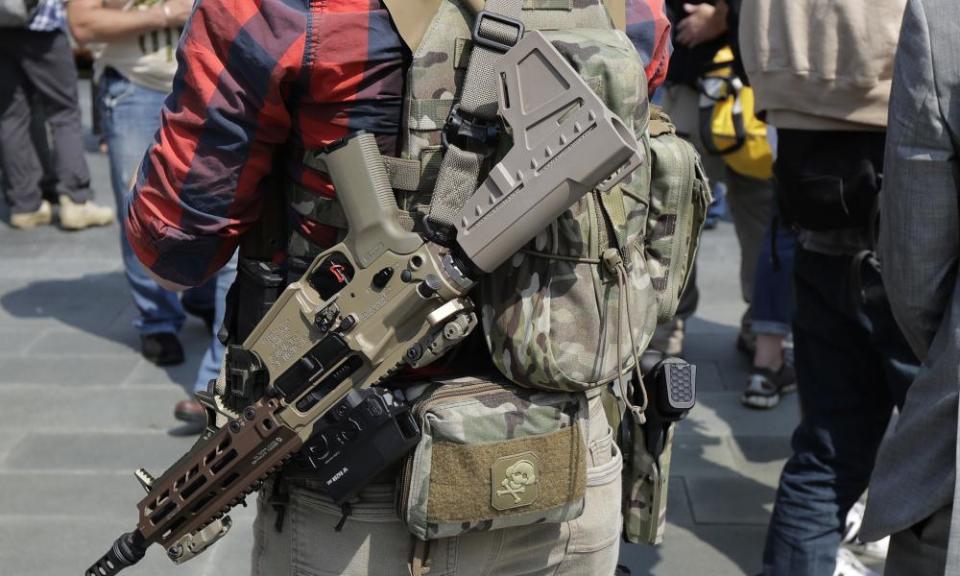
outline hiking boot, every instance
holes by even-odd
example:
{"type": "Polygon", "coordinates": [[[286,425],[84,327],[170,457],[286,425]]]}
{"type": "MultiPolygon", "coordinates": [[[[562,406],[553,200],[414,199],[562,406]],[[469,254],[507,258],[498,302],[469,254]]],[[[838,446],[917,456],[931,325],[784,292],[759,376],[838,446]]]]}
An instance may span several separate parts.
{"type": "Polygon", "coordinates": [[[796,390],[796,376],[793,368],[785,363],[775,372],[767,368],[753,368],[748,380],[747,386],[741,397],[741,402],[748,407],[760,409],[769,409],[778,405],[782,395],[796,390]]]}
{"type": "Polygon", "coordinates": [[[147,360],[158,366],[167,366],[180,364],[184,362],[184,352],[181,344],[176,334],[167,332],[158,332],[160,333],[145,334],[140,336],[141,342],[141,352],[143,357],[147,360]]]}
{"type": "Polygon", "coordinates": [[[853,553],[846,549],[841,547],[838,551],[836,567],[833,576],[880,576],[880,573],[865,566],[853,553]]]}
{"type": "Polygon", "coordinates": [[[10,219],[10,227],[17,229],[30,229],[42,225],[50,224],[52,220],[52,208],[50,203],[46,200],[42,200],[40,206],[36,211],[16,214],[11,214],[10,219]]]}
{"type": "Polygon", "coordinates": [[[113,208],[98,205],[89,200],[83,203],[75,203],[67,195],[61,195],[59,215],[61,228],[68,230],[79,230],[94,226],[104,226],[113,223],[115,219],[113,208]]]}

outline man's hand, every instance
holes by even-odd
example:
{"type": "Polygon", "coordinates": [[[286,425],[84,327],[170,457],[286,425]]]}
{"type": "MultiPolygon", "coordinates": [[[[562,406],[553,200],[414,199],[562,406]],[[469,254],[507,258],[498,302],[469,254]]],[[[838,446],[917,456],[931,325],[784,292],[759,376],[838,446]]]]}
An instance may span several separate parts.
{"type": "Polygon", "coordinates": [[[192,12],[193,4],[192,0],[166,0],[161,6],[167,21],[167,27],[175,27],[183,25],[187,20],[192,12]]]}
{"type": "Polygon", "coordinates": [[[728,6],[724,0],[718,0],[715,6],[707,3],[697,4],[684,4],[683,8],[687,15],[677,26],[678,32],[676,38],[679,43],[690,48],[715,39],[727,31],[727,18],[728,6]]]}

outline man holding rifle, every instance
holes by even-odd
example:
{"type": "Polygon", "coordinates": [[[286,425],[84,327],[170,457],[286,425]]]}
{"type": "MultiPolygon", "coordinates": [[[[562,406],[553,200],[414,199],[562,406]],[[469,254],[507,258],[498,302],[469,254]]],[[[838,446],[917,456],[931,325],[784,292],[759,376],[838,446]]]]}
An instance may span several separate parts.
{"type": "MultiPolygon", "coordinates": [[[[285,188],[288,192],[287,248],[272,259],[288,282],[318,270],[313,257],[342,238],[343,228],[336,226],[335,183],[344,177],[330,169],[340,148],[324,154],[327,164],[304,161],[304,150],[321,149],[337,141],[362,131],[374,136],[381,155],[395,158],[404,147],[405,74],[412,61],[423,62],[413,37],[431,32],[409,25],[407,8],[392,13],[378,0],[335,0],[306,3],[281,1],[205,0],[198,5],[183,34],[174,91],[163,109],[160,133],[145,157],[126,220],[131,247],[162,284],[172,289],[199,284],[220,269],[260,217],[266,200],[285,188]]],[[[252,573],[273,576],[298,573],[389,574],[436,570],[440,573],[612,573],[620,533],[611,531],[610,520],[597,510],[573,520],[468,532],[456,537],[430,539],[429,551],[397,520],[394,493],[396,466],[384,471],[350,503],[336,508],[319,481],[268,482],[259,496],[252,573]]],[[[664,75],[669,49],[666,20],[659,0],[631,0],[626,3],[626,30],[644,57],[651,92],[664,75]]],[[[601,436],[605,426],[591,426],[590,457],[613,471],[614,480],[596,488],[585,478],[586,501],[608,501],[607,508],[619,506],[619,456],[601,436]]],[[[506,469],[517,505],[534,492],[536,461],[519,459],[506,469]]],[[[329,277],[312,285],[322,297],[330,278],[345,285],[356,272],[350,261],[321,262],[329,277]]],[[[407,165],[394,161],[387,166],[394,189],[410,184],[397,174],[407,165]]],[[[373,286],[388,285],[395,268],[383,268],[373,278],[373,286]]],[[[421,284],[421,296],[439,289],[428,279],[421,284]]],[[[463,62],[470,42],[457,42],[457,54],[463,62]]],[[[601,409],[591,409],[587,419],[606,422],[601,409]]],[[[351,330],[346,317],[333,320],[344,334],[351,330]]],[[[376,315],[381,304],[375,303],[359,319],[376,315]]],[[[588,10],[603,9],[598,0],[584,3],[588,10]]],[[[453,96],[439,92],[429,107],[453,96]]],[[[551,2],[533,2],[535,12],[551,2]]],[[[320,331],[332,329],[317,319],[320,331]]],[[[420,102],[426,119],[429,105],[420,102]]],[[[256,460],[270,458],[266,450],[256,460]]]]}

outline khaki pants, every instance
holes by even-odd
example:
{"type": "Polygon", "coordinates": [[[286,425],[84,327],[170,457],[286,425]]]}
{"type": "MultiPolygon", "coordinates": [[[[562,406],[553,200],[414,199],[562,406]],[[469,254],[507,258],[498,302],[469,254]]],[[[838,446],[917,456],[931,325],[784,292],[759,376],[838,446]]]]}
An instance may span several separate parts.
{"type": "MultiPolygon", "coordinates": [[[[590,401],[588,486],[586,490],[584,511],[580,519],[558,524],[543,524],[468,534],[429,542],[426,555],[430,576],[519,575],[612,576],[617,563],[621,530],[621,457],[612,437],[599,397],[590,401]]],[[[275,529],[277,514],[269,502],[272,487],[269,482],[260,492],[252,563],[252,576],[408,576],[415,541],[397,516],[393,484],[377,484],[364,488],[340,532],[334,530],[341,518],[341,510],[308,483],[291,483],[282,532],[275,529]]]]}

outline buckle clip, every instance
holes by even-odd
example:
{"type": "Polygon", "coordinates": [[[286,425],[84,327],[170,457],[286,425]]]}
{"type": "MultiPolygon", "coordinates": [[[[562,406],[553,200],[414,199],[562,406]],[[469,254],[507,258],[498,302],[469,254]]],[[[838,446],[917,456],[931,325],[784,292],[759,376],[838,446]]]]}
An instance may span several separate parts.
{"type": "Polygon", "coordinates": [[[441,143],[445,151],[451,142],[465,150],[474,150],[486,154],[495,147],[500,133],[499,123],[495,121],[488,121],[468,116],[461,111],[459,102],[452,107],[441,132],[441,143]]]}
{"type": "Polygon", "coordinates": [[[520,20],[485,10],[481,10],[476,17],[472,33],[472,40],[474,44],[501,53],[505,53],[517,43],[523,36],[525,30],[524,25],[520,20]],[[490,21],[512,27],[516,30],[516,35],[511,44],[488,36],[484,36],[482,31],[485,21],[490,21]]]}

